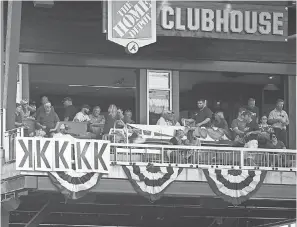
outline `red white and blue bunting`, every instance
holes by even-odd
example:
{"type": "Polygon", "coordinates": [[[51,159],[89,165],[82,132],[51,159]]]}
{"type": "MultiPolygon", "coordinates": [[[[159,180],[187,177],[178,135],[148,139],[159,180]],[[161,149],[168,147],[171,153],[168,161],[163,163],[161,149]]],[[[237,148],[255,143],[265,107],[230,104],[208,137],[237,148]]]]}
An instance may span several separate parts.
{"type": "Polygon", "coordinates": [[[178,177],[182,170],[182,168],[168,167],[157,167],[152,165],[144,166],[140,166],[135,165],[131,166],[122,166],[122,167],[133,187],[136,192],[143,196],[147,198],[152,202],[153,202],[161,198],[163,194],[170,184],[178,177]]]}
{"type": "Polygon", "coordinates": [[[97,183],[101,178],[103,174],[97,173],[78,173],[73,170],[74,171],[64,172],[50,172],[48,173],[49,177],[52,182],[65,197],[69,199],[78,199],[82,197],[88,193],[97,183]]]}
{"type": "Polygon", "coordinates": [[[247,200],[256,193],[262,184],[266,176],[267,171],[257,170],[243,170],[211,169],[204,169],[203,171],[209,185],[215,194],[222,198],[223,200],[231,203],[234,205],[238,205],[247,200]]]}

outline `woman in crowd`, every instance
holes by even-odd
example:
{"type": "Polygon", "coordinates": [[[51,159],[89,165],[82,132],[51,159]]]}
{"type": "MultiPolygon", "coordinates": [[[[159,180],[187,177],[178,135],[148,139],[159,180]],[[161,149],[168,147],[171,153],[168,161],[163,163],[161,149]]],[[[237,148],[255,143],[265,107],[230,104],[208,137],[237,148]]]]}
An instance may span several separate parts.
{"type": "Polygon", "coordinates": [[[180,126],[180,124],[175,118],[175,116],[173,112],[169,110],[164,110],[162,113],[161,117],[160,118],[157,122],[157,125],[166,126],[180,126]]]}
{"type": "Polygon", "coordinates": [[[286,149],[286,148],[283,142],[279,140],[278,139],[275,133],[271,133],[270,136],[270,141],[267,142],[266,147],[266,148],[271,149],[286,149]]]}
{"type": "Polygon", "coordinates": [[[30,106],[29,103],[30,102],[26,99],[22,99],[20,103],[22,107],[23,117],[25,119],[29,118],[32,115],[30,114],[36,112],[36,106],[34,107],[35,106],[30,106]]]}
{"type": "MultiPolygon", "coordinates": [[[[214,115],[214,119],[212,123],[212,129],[218,128],[216,133],[218,134],[217,136],[219,137],[219,135],[218,132],[219,132],[223,135],[220,138],[222,138],[225,134],[228,139],[232,139],[232,136],[228,126],[228,124],[224,117],[224,113],[221,111],[217,111],[214,115]]],[[[215,135],[214,132],[212,132],[213,134],[214,135],[215,135]]],[[[207,131],[211,131],[212,130],[209,130],[207,131]]]]}
{"type": "Polygon", "coordinates": [[[261,118],[261,123],[259,124],[259,128],[261,132],[261,134],[266,135],[267,138],[269,138],[269,135],[274,132],[274,131],[271,125],[268,124],[268,117],[265,115],[264,114],[261,118]]]}
{"type": "Polygon", "coordinates": [[[227,132],[228,130],[228,124],[224,117],[224,115],[222,111],[217,111],[214,115],[213,127],[214,127],[226,130],[227,132]]]}
{"type": "Polygon", "coordinates": [[[99,138],[102,133],[103,129],[102,126],[104,126],[105,122],[105,117],[102,115],[100,115],[101,111],[101,108],[99,106],[95,106],[91,115],[89,115],[90,121],[90,131],[96,135],[96,138],[99,138]]]}
{"type": "Polygon", "coordinates": [[[103,134],[109,134],[111,128],[114,128],[115,124],[117,121],[122,119],[123,115],[122,116],[122,111],[117,109],[116,105],[112,104],[111,104],[108,109],[108,114],[105,120],[105,122],[103,130],[103,134]]]}
{"type": "Polygon", "coordinates": [[[132,111],[131,110],[127,110],[124,112],[124,116],[123,120],[125,124],[135,124],[135,123],[132,119],[132,111]]]}

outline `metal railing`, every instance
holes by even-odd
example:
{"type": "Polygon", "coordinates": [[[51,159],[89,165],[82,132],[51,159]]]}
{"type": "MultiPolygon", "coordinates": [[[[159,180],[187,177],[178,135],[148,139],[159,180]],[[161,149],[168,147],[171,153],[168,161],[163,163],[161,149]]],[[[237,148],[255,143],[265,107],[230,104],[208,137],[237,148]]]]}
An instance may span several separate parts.
{"type": "MultiPolygon", "coordinates": [[[[186,146],[151,144],[139,144],[117,143],[110,143],[110,160],[113,165],[129,165],[133,164],[140,165],[145,165],[152,163],[157,166],[176,166],[188,168],[207,168],[212,167],[217,168],[240,169],[262,169],[280,171],[296,171],[296,150],[291,150],[287,149],[283,150],[270,149],[248,148],[227,147],[193,146],[186,146]]],[[[15,161],[15,137],[23,137],[23,128],[17,128],[12,130],[5,132],[4,139],[5,163],[15,161]]]]}
{"type": "Polygon", "coordinates": [[[4,132],[3,141],[4,159],[5,163],[14,161],[16,152],[15,151],[15,138],[18,137],[23,137],[24,135],[24,130],[21,126],[20,128],[17,128],[10,130],[4,132]]]}
{"type": "Polygon", "coordinates": [[[185,146],[167,145],[135,144],[117,144],[113,143],[111,146],[111,160],[114,164],[121,165],[129,165],[133,164],[140,165],[147,165],[148,163],[152,163],[157,166],[175,166],[193,168],[207,168],[212,167],[219,168],[242,169],[260,169],[286,171],[296,171],[296,150],[280,150],[264,149],[246,148],[224,147],[185,146]]]}

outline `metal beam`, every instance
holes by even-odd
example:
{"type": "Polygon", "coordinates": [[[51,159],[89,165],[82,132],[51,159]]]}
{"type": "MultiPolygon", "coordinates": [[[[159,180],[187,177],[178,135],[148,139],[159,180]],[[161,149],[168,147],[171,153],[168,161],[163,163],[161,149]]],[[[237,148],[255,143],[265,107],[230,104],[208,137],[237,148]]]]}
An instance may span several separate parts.
{"type": "Polygon", "coordinates": [[[233,226],[233,224],[239,219],[235,218],[225,218],[223,221],[222,225],[219,226],[222,227],[229,227],[233,226]]]}
{"type": "Polygon", "coordinates": [[[8,130],[14,128],[14,123],[15,119],[14,118],[16,103],[17,76],[17,72],[19,55],[20,33],[21,23],[21,15],[22,1],[9,1],[8,4],[7,27],[6,44],[5,52],[6,50],[5,65],[4,92],[3,97],[3,107],[6,112],[6,129],[8,130]]]}
{"type": "Polygon", "coordinates": [[[49,200],[34,217],[24,226],[27,227],[37,227],[44,221],[45,217],[49,215],[51,211],[51,203],[49,200]]]}
{"type": "Polygon", "coordinates": [[[267,74],[290,75],[295,75],[296,69],[296,64],[294,63],[289,64],[277,63],[240,62],[228,61],[197,60],[170,60],[161,58],[159,59],[145,59],[137,58],[137,56],[129,56],[129,58],[113,58],[102,55],[91,55],[69,54],[47,53],[21,52],[19,59],[20,63],[33,64],[56,65],[72,66],[105,67],[132,68],[140,68],[167,69],[185,71],[204,71],[227,72],[233,72],[255,74],[267,74]]]}

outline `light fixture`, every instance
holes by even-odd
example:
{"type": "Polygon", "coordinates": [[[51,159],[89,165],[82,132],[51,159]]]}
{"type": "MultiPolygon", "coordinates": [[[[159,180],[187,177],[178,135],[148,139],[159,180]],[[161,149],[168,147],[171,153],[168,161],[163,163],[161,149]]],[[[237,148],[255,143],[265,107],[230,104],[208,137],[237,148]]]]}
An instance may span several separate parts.
{"type": "Polygon", "coordinates": [[[119,89],[134,89],[137,87],[122,86],[101,86],[97,85],[99,86],[95,85],[67,85],[70,87],[81,87],[96,88],[104,88],[119,89]]]}
{"type": "Polygon", "coordinates": [[[34,7],[41,8],[52,8],[54,5],[54,1],[33,1],[34,7]]]}
{"type": "Polygon", "coordinates": [[[276,91],[280,89],[274,84],[266,84],[263,89],[263,90],[270,91],[276,91]]]}
{"type": "Polygon", "coordinates": [[[270,80],[274,78],[273,76],[270,76],[268,77],[270,80]]]}

